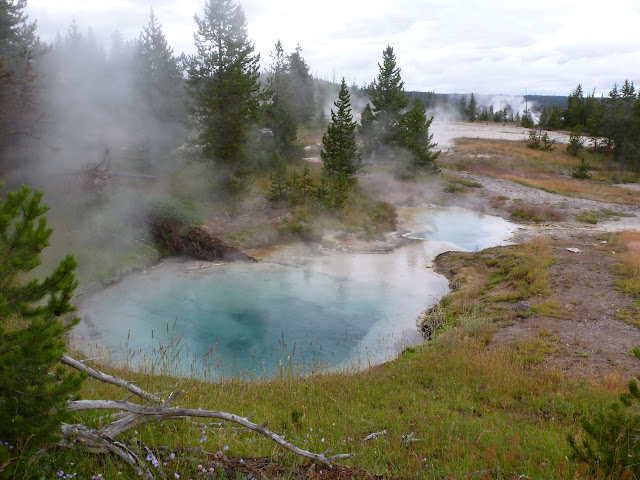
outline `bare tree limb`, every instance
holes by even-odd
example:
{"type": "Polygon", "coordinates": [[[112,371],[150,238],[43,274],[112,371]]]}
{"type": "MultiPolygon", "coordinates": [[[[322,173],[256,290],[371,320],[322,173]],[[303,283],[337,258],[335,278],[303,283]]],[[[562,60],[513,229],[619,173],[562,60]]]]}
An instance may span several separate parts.
{"type": "Polygon", "coordinates": [[[86,450],[92,453],[112,453],[134,468],[143,472],[146,479],[151,480],[156,479],[145,463],[126,445],[113,439],[101,434],[95,430],[80,424],[73,425],[69,424],[62,424],[63,439],[59,443],[59,445],[68,447],[77,441],[86,450]]]}
{"type": "Polygon", "coordinates": [[[61,362],[78,370],[86,373],[91,377],[107,383],[119,386],[144,399],[153,403],[159,404],[163,403],[161,398],[138,387],[131,382],[109,375],[89,367],[67,355],[68,354],[64,354],[60,359],[61,362]]]}
{"type": "Polygon", "coordinates": [[[148,416],[165,418],[186,417],[215,418],[235,423],[262,434],[283,447],[299,455],[327,465],[338,459],[350,458],[354,454],[338,454],[329,457],[325,457],[329,450],[320,454],[313,453],[299,448],[286,440],[281,436],[263,426],[251,422],[248,418],[221,411],[159,406],[144,406],[125,401],[103,400],[78,400],[69,403],[68,411],[99,410],[120,410],[143,416],[148,416]]]}

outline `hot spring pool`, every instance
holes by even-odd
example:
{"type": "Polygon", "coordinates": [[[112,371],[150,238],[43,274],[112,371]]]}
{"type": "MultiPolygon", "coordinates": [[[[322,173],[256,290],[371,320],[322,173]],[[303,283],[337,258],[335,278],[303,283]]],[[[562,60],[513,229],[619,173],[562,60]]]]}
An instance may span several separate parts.
{"type": "Polygon", "coordinates": [[[286,369],[307,373],[328,367],[361,367],[391,359],[401,347],[420,342],[415,322],[418,313],[435,302],[448,291],[447,280],[427,267],[436,255],[447,250],[476,250],[503,243],[517,227],[501,219],[460,209],[414,209],[405,212],[412,220],[413,235],[426,241],[405,246],[389,254],[352,254],[327,252],[309,244],[278,248],[261,263],[210,264],[186,259],[170,259],[155,268],[131,276],[81,302],[80,311],[83,321],[76,329],[76,336],[110,349],[116,359],[131,358],[134,364],[155,364],[160,371],[164,368],[173,373],[208,375],[214,378],[224,375],[272,376],[286,369]]]}

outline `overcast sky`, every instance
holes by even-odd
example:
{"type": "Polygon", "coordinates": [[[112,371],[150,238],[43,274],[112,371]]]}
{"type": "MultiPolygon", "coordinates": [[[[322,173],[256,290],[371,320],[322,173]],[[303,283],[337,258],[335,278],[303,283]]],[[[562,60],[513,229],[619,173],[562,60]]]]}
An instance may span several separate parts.
{"type": "MultiPolygon", "coordinates": [[[[267,68],[272,47],[279,38],[288,53],[300,42],[305,59],[315,77],[330,80],[345,77],[348,83],[370,83],[376,76],[383,49],[389,44],[394,48],[406,90],[435,91],[439,93],[529,94],[549,94],[568,95],[579,82],[587,90],[606,94],[614,84],[629,79],[640,83],[640,0],[611,0],[607,2],[556,0],[326,0],[311,3],[299,0],[243,0],[242,4],[248,21],[249,35],[261,55],[261,67],[267,68]]],[[[176,52],[193,53],[194,14],[202,15],[205,0],[27,0],[30,19],[37,19],[41,39],[51,42],[59,31],[63,36],[74,16],[84,33],[90,26],[108,48],[110,33],[117,27],[127,39],[136,37],[148,20],[150,7],[154,8],[169,42],[176,52]]]]}

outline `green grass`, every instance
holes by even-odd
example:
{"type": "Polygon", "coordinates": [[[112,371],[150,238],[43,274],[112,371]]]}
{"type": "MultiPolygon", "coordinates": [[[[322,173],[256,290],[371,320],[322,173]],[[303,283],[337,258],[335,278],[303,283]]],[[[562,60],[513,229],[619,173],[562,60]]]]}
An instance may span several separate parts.
{"type": "Polygon", "coordinates": [[[575,216],[575,219],[579,221],[584,223],[595,224],[602,220],[606,220],[610,219],[617,220],[622,217],[634,217],[635,214],[623,212],[616,211],[608,209],[602,209],[598,211],[593,210],[585,211],[575,216]]]}

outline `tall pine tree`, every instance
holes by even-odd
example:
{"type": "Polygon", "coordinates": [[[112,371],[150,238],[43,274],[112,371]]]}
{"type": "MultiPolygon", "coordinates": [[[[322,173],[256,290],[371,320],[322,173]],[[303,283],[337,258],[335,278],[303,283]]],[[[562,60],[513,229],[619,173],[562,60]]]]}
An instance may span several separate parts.
{"type": "Polygon", "coordinates": [[[361,132],[363,136],[367,150],[374,152],[384,145],[392,145],[396,143],[398,131],[403,111],[408,105],[408,99],[404,91],[404,83],[401,78],[400,70],[396,65],[396,58],[392,47],[388,46],[383,52],[383,65],[378,64],[379,68],[378,76],[371,86],[370,103],[370,116],[367,110],[367,117],[362,125],[361,132]]]}
{"type": "Polygon", "coordinates": [[[203,17],[194,16],[199,30],[195,35],[196,54],[187,60],[188,90],[192,98],[192,111],[201,124],[200,142],[203,146],[205,157],[230,168],[224,173],[223,184],[232,189],[241,188],[249,169],[249,165],[244,150],[250,125],[255,121],[259,107],[260,90],[259,77],[259,54],[254,54],[254,47],[248,37],[246,20],[242,7],[233,0],[206,0],[203,17]]]}
{"type": "Polygon", "coordinates": [[[329,178],[335,178],[344,175],[348,180],[352,178],[360,167],[361,161],[361,155],[358,151],[355,138],[355,130],[357,125],[353,118],[351,109],[350,96],[346,83],[343,77],[341,84],[338,100],[334,103],[337,111],[331,110],[331,120],[323,137],[324,148],[321,152],[321,157],[324,163],[323,171],[329,178]]]}
{"type": "Polygon", "coordinates": [[[298,125],[294,111],[293,99],[294,95],[291,78],[289,64],[280,40],[277,40],[274,50],[270,55],[272,60],[268,73],[267,85],[269,89],[271,101],[265,105],[265,110],[268,127],[272,129],[275,150],[290,162],[301,159],[302,153],[302,147],[297,142],[297,131],[298,125]]]}
{"type": "Polygon", "coordinates": [[[139,87],[155,117],[162,121],[183,121],[183,102],[184,98],[183,94],[184,88],[182,74],[178,66],[178,61],[167,41],[153,9],[151,9],[148,23],[140,34],[136,44],[136,65],[138,69],[139,87]]]}

